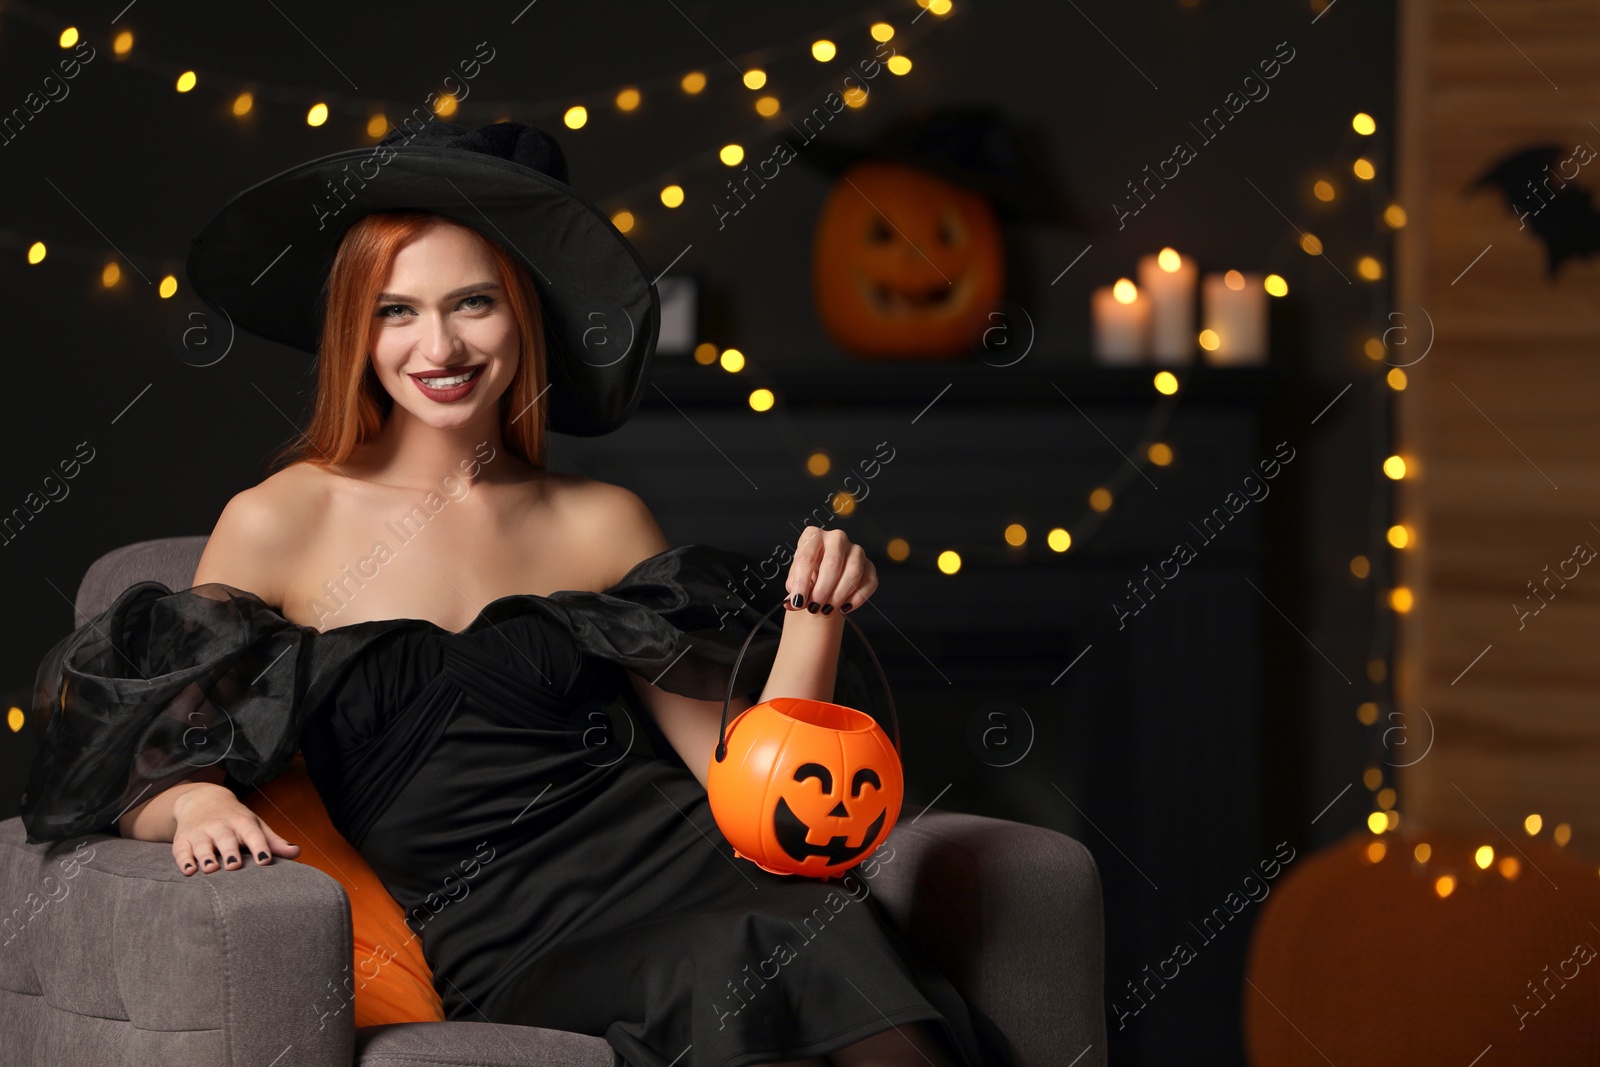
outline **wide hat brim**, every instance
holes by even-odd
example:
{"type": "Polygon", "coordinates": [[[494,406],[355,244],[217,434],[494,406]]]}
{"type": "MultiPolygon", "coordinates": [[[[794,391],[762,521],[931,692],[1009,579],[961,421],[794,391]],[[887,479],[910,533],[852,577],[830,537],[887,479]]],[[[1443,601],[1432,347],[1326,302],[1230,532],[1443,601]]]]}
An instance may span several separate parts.
{"type": "Polygon", "coordinates": [[[341,151],[295,166],[236,195],[194,238],[185,270],[200,299],[242,329],[316,355],[321,338],[321,294],[342,236],[359,219],[376,211],[420,209],[446,216],[496,242],[528,269],[541,298],[545,329],[550,430],[573,436],[597,436],[622,426],[640,402],[659,329],[659,296],[642,259],[607,217],[564,183],[529,167],[484,153],[409,144],[384,155],[372,148],[341,151]]]}

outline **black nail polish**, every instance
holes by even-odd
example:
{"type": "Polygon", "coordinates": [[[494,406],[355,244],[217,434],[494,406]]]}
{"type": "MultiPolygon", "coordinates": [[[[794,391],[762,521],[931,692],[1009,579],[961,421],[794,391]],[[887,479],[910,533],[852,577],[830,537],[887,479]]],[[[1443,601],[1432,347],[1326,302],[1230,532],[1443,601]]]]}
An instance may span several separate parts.
{"type": "Polygon", "coordinates": [[[257,854],[257,860],[260,862],[265,862],[269,857],[268,852],[262,851],[257,854]]]}
{"type": "Polygon", "coordinates": [[[813,601],[808,603],[807,608],[808,612],[815,614],[819,610],[819,606],[817,602],[813,601]]]}
{"type": "Polygon", "coordinates": [[[851,610],[852,606],[850,602],[846,602],[840,607],[841,614],[847,613],[851,610]]]}
{"type": "Polygon", "coordinates": [[[208,866],[215,865],[215,860],[211,858],[208,858],[202,861],[202,866],[208,866]]]}
{"type": "Polygon", "coordinates": [[[801,607],[804,601],[802,594],[796,593],[789,599],[793,607],[797,608],[801,607]]]}
{"type": "Polygon", "coordinates": [[[833,606],[830,604],[824,604],[821,610],[821,614],[824,615],[830,614],[833,610],[833,606]]]}
{"type": "Polygon", "coordinates": [[[239,862],[237,856],[228,856],[225,862],[230,864],[239,862]]]}
{"type": "Polygon", "coordinates": [[[183,870],[187,871],[192,869],[195,865],[191,863],[185,863],[183,866],[183,870]]]}

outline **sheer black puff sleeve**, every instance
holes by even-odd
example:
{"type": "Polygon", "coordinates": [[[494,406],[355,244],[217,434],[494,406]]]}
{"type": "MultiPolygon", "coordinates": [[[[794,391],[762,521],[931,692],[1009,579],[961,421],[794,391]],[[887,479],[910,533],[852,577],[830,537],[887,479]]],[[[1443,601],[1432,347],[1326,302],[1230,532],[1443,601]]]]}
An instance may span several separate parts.
{"type": "MultiPolygon", "coordinates": [[[[724,701],[739,650],[752,630],[756,631],[738,666],[733,693],[753,699],[759,695],[774,663],[787,609],[775,606],[784,598],[786,569],[764,575],[762,564],[746,553],[704,544],[686,544],[642,560],[615,585],[602,592],[560,591],[547,598],[561,610],[578,645],[585,653],[620,664],[661,689],[702,700],[724,701]]],[[[833,700],[868,712],[889,728],[882,682],[858,633],[842,636],[833,700]]]]}
{"type": "Polygon", "coordinates": [[[36,676],[32,713],[45,724],[20,807],[29,842],[54,840],[94,831],[112,831],[121,814],[206,767],[222,766],[229,786],[240,794],[281,771],[297,747],[303,716],[319,703],[353,653],[385,630],[382,624],[326,634],[289,621],[254,594],[217,582],[175,591],[158,581],[144,581],[125,588],[110,606],[59,642],[42,660],[36,676]]]}

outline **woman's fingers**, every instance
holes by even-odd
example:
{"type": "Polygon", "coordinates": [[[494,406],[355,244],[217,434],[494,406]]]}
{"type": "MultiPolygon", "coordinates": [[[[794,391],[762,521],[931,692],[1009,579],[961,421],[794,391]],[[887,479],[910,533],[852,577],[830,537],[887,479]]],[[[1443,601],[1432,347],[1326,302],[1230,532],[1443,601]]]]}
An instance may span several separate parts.
{"type": "Polygon", "coordinates": [[[842,614],[856,609],[872,594],[876,587],[875,569],[860,545],[852,545],[839,579],[832,592],[830,601],[842,614]]]}
{"type": "Polygon", "coordinates": [[[224,869],[233,870],[243,865],[240,857],[241,851],[237,835],[230,825],[222,824],[213,831],[211,836],[224,869]]]}
{"type": "Polygon", "coordinates": [[[836,594],[845,571],[859,547],[851,544],[843,531],[828,531],[823,536],[825,548],[812,586],[811,601],[806,608],[811,611],[830,615],[842,600],[836,594]]]}
{"type": "Polygon", "coordinates": [[[824,532],[818,527],[807,526],[800,536],[789,570],[785,588],[788,594],[784,604],[789,611],[803,609],[814,599],[811,595],[815,575],[823,553],[824,532]]]}
{"type": "Polygon", "coordinates": [[[172,850],[174,858],[181,872],[186,876],[193,875],[198,869],[193,850],[189,842],[183,838],[176,838],[172,843],[172,850]]]}
{"type": "Polygon", "coordinates": [[[246,856],[258,865],[264,865],[272,860],[262,823],[252,815],[250,818],[241,817],[237,826],[239,840],[246,856]]]}
{"type": "Polygon", "coordinates": [[[299,845],[287,842],[269,826],[263,822],[261,826],[266,838],[269,850],[274,856],[281,856],[287,858],[294,858],[299,856],[301,849],[299,845]]]}

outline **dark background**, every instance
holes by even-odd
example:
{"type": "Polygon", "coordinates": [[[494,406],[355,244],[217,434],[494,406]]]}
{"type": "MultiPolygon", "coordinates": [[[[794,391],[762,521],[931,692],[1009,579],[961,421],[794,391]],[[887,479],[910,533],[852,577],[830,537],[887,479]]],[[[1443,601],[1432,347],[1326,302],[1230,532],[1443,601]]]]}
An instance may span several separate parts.
{"type": "MultiPolygon", "coordinates": [[[[0,15],[0,109],[17,105],[57,64],[59,28],[77,24],[100,55],[0,153],[0,266],[12,391],[0,508],[9,513],[85,439],[97,457],[3,550],[8,626],[0,685],[24,709],[38,660],[73,627],[71,597],[94,558],[129,541],[208,532],[229,496],[257,482],[309,403],[309,361],[295,352],[244,335],[220,364],[195,368],[171,339],[187,287],[181,268],[190,238],[232,193],[312,156],[367,144],[365,114],[409,112],[484,41],[496,50],[455,120],[476,125],[507,116],[556,131],[578,190],[608,211],[629,207],[640,219],[630,237],[649,267],[697,277],[705,297],[704,340],[744,351],[750,364],[740,376],[662,355],[640,413],[618,434],[584,441],[553,437],[552,465],[631,486],[651,504],[673,542],[708,541],[766,556],[882,441],[895,450],[857,511],[837,523],[873,555],[882,586],[858,618],[888,670],[905,731],[909,814],[930,803],[1048,826],[1081,839],[1099,862],[1107,908],[1106,981],[1114,1063],[1239,1062],[1238,993],[1254,904],[1209,943],[1190,929],[1286,840],[1301,854],[1363,824],[1372,802],[1359,777],[1378,750],[1352,713],[1388,685],[1369,678],[1368,661],[1387,657],[1390,624],[1379,608],[1388,493],[1375,474],[1389,439],[1388,391],[1360,345],[1387,325],[1388,283],[1357,278],[1357,256],[1389,257],[1390,237],[1378,221],[1392,182],[1394,12],[1390,4],[1202,3],[985,3],[963,0],[936,26],[911,3],[877,5],[915,69],[871,80],[868,106],[839,114],[823,138],[864,143],[896,116],[926,105],[990,103],[1037,137],[1074,224],[1010,226],[1011,300],[1037,328],[1029,354],[1016,364],[861,362],[838,351],[813,315],[809,286],[813,221],[832,179],[798,160],[721,230],[711,206],[729,172],[703,162],[730,140],[763,159],[793,113],[808,111],[872,48],[863,4],[695,2],[319,5],[283,0],[275,6],[137,5],[111,25],[123,2],[9,6],[0,15]],[[1193,370],[1175,401],[1157,396],[1146,372],[1097,369],[1089,353],[1088,290],[1134,272],[1137,257],[1171,244],[1212,270],[1278,271],[1292,291],[1273,305],[1273,361],[1263,370],[1193,370]],[[1296,451],[1267,498],[1204,547],[1187,531],[1284,440],[1296,451]],[[799,49],[761,61],[786,112],[759,121],[729,62],[827,29],[841,57],[823,67],[799,49]],[[1120,632],[1110,605],[1128,581],[1187,537],[1200,557],[1120,632]],[[1212,144],[1190,128],[1285,41],[1296,56],[1212,144]],[[1112,204],[1182,138],[1199,156],[1120,232],[1112,204]],[[1199,957],[1138,1014],[1125,985],[1181,940],[1199,957]],[[603,105],[614,90],[697,69],[713,79],[696,99],[659,87],[629,116],[603,105]],[[152,278],[177,273],[181,298],[164,302],[127,267],[115,290],[98,281],[113,244],[152,278]],[[969,740],[969,728],[1000,708],[1017,746],[1003,755],[969,740]],[[670,174],[689,190],[685,207],[667,212],[654,197],[670,174]],[[264,83],[246,120],[230,115],[232,95],[254,78],[264,83]],[[1170,441],[1178,460],[1164,469],[1143,462],[1142,443],[1170,441]],[[778,408],[756,415],[742,400],[756,383],[775,389],[778,408]],[[313,129],[302,116],[318,98],[350,107],[313,129]],[[564,131],[558,116],[573,101],[590,105],[588,127],[564,131]],[[1074,549],[1059,556],[1042,543],[1056,524],[1073,531],[1074,549]],[[804,457],[820,448],[835,465],[822,480],[805,474],[804,457]],[[1357,552],[1374,556],[1374,580],[1358,582],[1346,566],[1357,552]],[[124,26],[137,34],[132,56],[114,58],[109,41],[124,26]],[[940,575],[933,560],[946,547],[963,553],[958,575],[940,575]],[[1296,227],[1321,236],[1327,259],[1300,252],[1296,227]],[[1377,118],[1378,135],[1359,139],[1349,125],[1358,110],[1377,118]],[[1104,517],[1084,503],[1098,484],[1117,494],[1104,517]],[[1000,536],[1011,521],[1029,528],[1029,544],[1013,550],[1000,536]],[[1357,153],[1376,161],[1375,183],[1349,177],[1357,153]],[[890,562],[884,544],[898,535],[913,547],[906,563],[890,562]],[[171,73],[197,69],[201,86],[175,94],[171,73]],[[1324,176],[1340,190],[1330,205],[1309,191],[1324,176]],[[43,265],[25,264],[33,239],[51,247],[43,265]]],[[[26,728],[0,745],[9,817],[33,746],[26,728]]]]}

